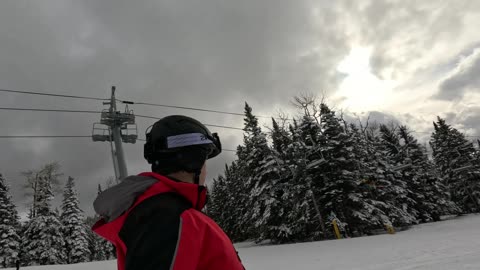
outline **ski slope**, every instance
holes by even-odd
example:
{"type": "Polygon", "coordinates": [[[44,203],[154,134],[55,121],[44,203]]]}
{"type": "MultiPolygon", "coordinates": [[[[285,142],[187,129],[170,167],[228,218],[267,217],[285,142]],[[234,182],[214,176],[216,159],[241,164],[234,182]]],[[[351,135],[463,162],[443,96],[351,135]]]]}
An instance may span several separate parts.
{"type": "MultiPolygon", "coordinates": [[[[409,230],[392,235],[382,235],[360,238],[275,246],[257,246],[247,243],[237,244],[238,250],[247,270],[310,270],[315,269],[338,270],[399,270],[422,269],[448,270],[471,269],[480,269],[480,215],[472,215],[442,222],[416,226],[409,230]]],[[[93,263],[57,266],[29,267],[21,269],[38,270],[79,270],[83,269],[96,270],[116,270],[116,261],[106,261],[93,263]]]]}

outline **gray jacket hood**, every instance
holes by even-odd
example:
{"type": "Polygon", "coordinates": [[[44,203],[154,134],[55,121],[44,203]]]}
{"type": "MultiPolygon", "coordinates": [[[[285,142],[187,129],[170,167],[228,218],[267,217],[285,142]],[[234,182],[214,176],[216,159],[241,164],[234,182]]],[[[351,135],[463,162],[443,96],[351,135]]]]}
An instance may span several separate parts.
{"type": "Polygon", "coordinates": [[[154,178],[143,176],[129,176],[116,185],[100,193],[93,203],[94,209],[97,214],[104,218],[107,223],[114,220],[120,216],[130,208],[134,203],[137,197],[144,193],[149,187],[158,182],[158,180],[154,178]]]}

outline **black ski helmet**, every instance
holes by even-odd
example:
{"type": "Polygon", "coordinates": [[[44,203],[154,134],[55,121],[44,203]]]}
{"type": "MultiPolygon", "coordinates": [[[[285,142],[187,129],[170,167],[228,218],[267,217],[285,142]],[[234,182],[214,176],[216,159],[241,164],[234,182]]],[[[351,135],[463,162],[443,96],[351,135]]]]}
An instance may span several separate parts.
{"type": "Polygon", "coordinates": [[[151,128],[151,130],[146,132],[146,142],[144,146],[144,156],[148,163],[152,165],[152,171],[166,175],[174,172],[183,171],[194,173],[199,176],[202,166],[206,160],[215,157],[221,153],[221,145],[219,137],[216,133],[211,133],[205,125],[194,119],[186,116],[178,115],[171,115],[163,118],[155,123],[151,128]]]}

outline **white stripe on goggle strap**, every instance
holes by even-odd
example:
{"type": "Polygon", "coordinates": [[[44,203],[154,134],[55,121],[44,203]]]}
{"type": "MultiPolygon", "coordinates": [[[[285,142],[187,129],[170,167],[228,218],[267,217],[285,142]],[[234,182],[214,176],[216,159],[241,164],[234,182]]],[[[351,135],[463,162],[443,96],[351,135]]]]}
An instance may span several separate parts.
{"type": "Polygon", "coordinates": [[[188,134],[184,134],[173,136],[167,137],[167,148],[172,148],[188,146],[195,145],[209,144],[213,144],[213,142],[203,134],[199,133],[190,133],[188,134]]]}

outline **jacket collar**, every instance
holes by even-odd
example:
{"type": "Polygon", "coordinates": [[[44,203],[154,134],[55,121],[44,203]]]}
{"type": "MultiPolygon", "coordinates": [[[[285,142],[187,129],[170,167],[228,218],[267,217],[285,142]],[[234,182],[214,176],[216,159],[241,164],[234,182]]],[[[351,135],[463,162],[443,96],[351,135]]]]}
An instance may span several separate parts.
{"type": "Polygon", "coordinates": [[[181,195],[187,199],[191,203],[193,208],[199,210],[203,209],[207,201],[207,189],[203,186],[195,184],[183,182],[175,181],[165,176],[152,172],[146,172],[139,174],[139,176],[148,177],[154,178],[168,186],[177,193],[181,195]]]}
{"type": "MultiPolygon", "coordinates": [[[[150,172],[146,172],[136,176],[130,176],[121,181],[120,183],[100,193],[94,202],[94,208],[97,214],[101,216],[108,222],[112,221],[119,217],[129,209],[144,194],[154,186],[161,183],[165,187],[162,192],[170,191],[167,192],[175,192],[190,202],[193,208],[200,210],[205,206],[207,199],[207,192],[205,187],[188,183],[175,181],[162,175],[150,172]]],[[[151,190],[154,194],[157,191],[151,190]]]]}

